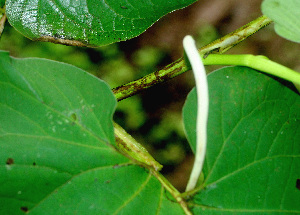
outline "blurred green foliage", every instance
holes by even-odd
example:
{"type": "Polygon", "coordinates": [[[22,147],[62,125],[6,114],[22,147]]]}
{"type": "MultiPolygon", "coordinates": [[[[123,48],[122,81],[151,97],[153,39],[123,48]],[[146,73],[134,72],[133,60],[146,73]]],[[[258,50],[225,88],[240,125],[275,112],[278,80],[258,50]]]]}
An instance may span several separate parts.
{"type": "Polygon", "coordinates": [[[5,0],[0,0],[0,7],[4,7],[5,3],[5,0]]]}
{"type": "Polygon", "coordinates": [[[204,24],[200,26],[202,27],[198,29],[197,36],[195,39],[197,43],[197,47],[201,47],[206,45],[222,36],[220,34],[219,36],[217,29],[212,25],[208,24],[204,24]]]}

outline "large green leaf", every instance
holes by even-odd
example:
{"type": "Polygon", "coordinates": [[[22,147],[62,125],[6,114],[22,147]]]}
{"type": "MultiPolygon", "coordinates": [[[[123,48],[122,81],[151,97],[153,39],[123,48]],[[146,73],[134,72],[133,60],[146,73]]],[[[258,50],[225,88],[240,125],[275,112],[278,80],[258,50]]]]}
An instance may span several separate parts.
{"type": "Polygon", "coordinates": [[[5,3],[5,0],[0,0],[0,7],[4,7],[5,3]]]}
{"type": "Polygon", "coordinates": [[[149,0],[145,1],[127,0],[108,0],[104,1],[96,0],[33,0],[6,0],[6,10],[9,22],[19,31],[27,37],[36,40],[59,42],[87,46],[97,46],[109,44],[115,42],[132,38],[142,33],[161,17],[166,14],[174,10],[187,6],[197,0],[179,0],[173,1],[149,0]]]}
{"type": "Polygon", "coordinates": [[[178,204],[169,201],[165,195],[164,190],[157,180],[150,174],[145,172],[142,168],[135,166],[127,166],[115,167],[111,166],[109,167],[92,169],[70,180],[56,191],[48,198],[40,203],[37,207],[32,210],[30,214],[45,214],[45,210],[49,214],[135,214],[152,214],[161,213],[161,208],[173,211],[178,211],[174,214],[183,214],[182,210],[178,204]]]}
{"type": "Polygon", "coordinates": [[[169,200],[161,183],[149,172],[143,168],[134,164],[129,159],[118,153],[116,149],[112,121],[112,117],[117,101],[108,86],[104,82],[73,66],[43,59],[17,59],[9,57],[8,52],[0,52],[0,185],[0,214],[22,214],[26,211],[35,214],[132,214],[132,211],[140,211],[144,210],[143,214],[167,214],[167,211],[177,211],[177,215],[183,213],[180,205],[169,200]]]}
{"type": "MultiPolygon", "coordinates": [[[[207,153],[204,168],[204,179],[203,188],[194,196],[194,213],[199,214],[257,214],[300,213],[300,192],[299,188],[300,174],[300,97],[292,90],[273,79],[254,70],[243,67],[228,67],[210,74],[208,77],[210,104],[208,124],[208,138],[207,153]]],[[[183,110],[185,127],[189,141],[193,150],[195,149],[196,93],[194,89],[189,95],[183,110]]]]}
{"type": "Polygon", "coordinates": [[[300,18],[299,20],[300,14],[300,1],[298,0],[264,0],[262,4],[262,12],[273,20],[274,20],[275,24],[275,31],[281,36],[292,41],[300,43],[300,18]]]}

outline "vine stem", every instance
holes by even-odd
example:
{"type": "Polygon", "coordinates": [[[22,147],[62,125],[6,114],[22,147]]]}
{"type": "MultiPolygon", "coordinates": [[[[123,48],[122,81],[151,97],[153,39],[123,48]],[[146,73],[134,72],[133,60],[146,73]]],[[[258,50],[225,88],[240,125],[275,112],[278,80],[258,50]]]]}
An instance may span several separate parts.
{"type": "Polygon", "coordinates": [[[182,194],[174,187],[173,186],[165,177],[158,172],[153,170],[150,170],[153,175],[158,179],[163,186],[176,200],[178,202],[185,213],[187,215],[192,215],[192,214],[186,202],[182,196],[182,194]]]}
{"type": "Polygon", "coordinates": [[[144,166],[151,167],[155,169],[157,171],[161,170],[162,166],[162,165],[157,162],[140,143],[139,143],[121,127],[121,126],[114,122],[114,132],[116,140],[116,143],[119,149],[127,156],[138,162],[144,166]]]}
{"type": "Polygon", "coordinates": [[[203,63],[206,65],[230,65],[245,66],[276,76],[295,83],[300,85],[300,73],[297,72],[280,64],[279,64],[268,59],[267,57],[263,56],[256,56],[248,54],[242,55],[225,55],[211,54],[205,59],[203,59],[203,63]]]}
{"type": "Polygon", "coordinates": [[[130,158],[133,162],[138,164],[148,169],[151,174],[158,179],[164,188],[166,190],[174,197],[185,213],[187,215],[192,215],[185,200],[181,197],[181,193],[162,175],[158,171],[163,167],[159,163],[155,161],[153,157],[147,152],[147,150],[132,137],[120,126],[116,123],[114,123],[114,131],[116,139],[116,143],[118,148],[126,157],[130,158]]]}
{"type": "MultiPolygon", "coordinates": [[[[171,79],[189,70],[182,57],[174,62],[168,65],[162,69],[139,79],[112,89],[118,101],[119,101],[134,95],[145,89],[146,89],[154,85],[171,79]]],[[[272,22],[272,20],[265,16],[262,16],[240,28],[233,32],[215,41],[203,47],[198,50],[199,54],[205,58],[213,53],[217,53],[221,54],[225,52],[234,46],[272,22]]]]}
{"type": "Polygon", "coordinates": [[[192,171],[185,191],[191,191],[196,187],[200,174],[202,170],[206,152],[207,138],[207,125],[209,105],[208,85],[206,76],[206,72],[204,66],[202,62],[201,57],[197,51],[196,45],[194,39],[190,36],[186,36],[183,41],[183,45],[186,55],[188,59],[187,59],[191,66],[195,77],[196,88],[197,98],[197,108],[196,131],[196,150],[194,163],[192,171]]]}

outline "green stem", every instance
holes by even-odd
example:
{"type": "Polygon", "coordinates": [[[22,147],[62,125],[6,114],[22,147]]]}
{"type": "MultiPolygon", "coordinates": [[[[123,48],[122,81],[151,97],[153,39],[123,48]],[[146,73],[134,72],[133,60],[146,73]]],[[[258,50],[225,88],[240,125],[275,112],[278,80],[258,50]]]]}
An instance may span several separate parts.
{"type": "Polygon", "coordinates": [[[300,84],[300,73],[297,72],[282,65],[277,63],[270,60],[264,56],[244,55],[224,55],[212,54],[207,57],[207,58],[203,60],[204,65],[232,65],[245,66],[276,76],[295,83],[300,84]]]}
{"type": "Polygon", "coordinates": [[[181,193],[162,175],[158,171],[163,167],[159,163],[155,161],[153,157],[149,154],[145,148],[141,145],[132,137],[120,126],[116,123],[114,123],[114,131],[118,148],[124,155],[128,157],[136,163],[146,168],[150,171],[152,175],[158,179],[162,185],[176,200],[180,205],[184,211],[186,215],[192,215],[185,201],[181,196],[181,193]]]}
{"type": "Polygon", "coordinates": [[[162,69],[158,71],[154,72],[139,79],[131,82],[127,84],[122,85],[116,88],[112,89],[118,101],[119,101],[134,95],[142,91],[143,90],[162,82],[164,82],[173,78],[189,70],[189,69],[185,64],[183,58],[181,58],[168,65],[162,69]]]}
{"type": "MultiPolygon", "coordinates": [[[[154,85],[171,79],[191,69],[184,63],[184,58],[181,58],[168,65],[164,68],[160,70],[150,74],[135,81],[125,84],[113,89],[113,91],[118,101],[129,97],[138,93],[143,90],[148,88],[154,85]]],[[[269,18],[265,16],[261,16],[253,21],[231,33],[203,47],[198,50],[200,54],[205,58],[209,55],[213,53],[217,53],[221,54],[225,52],[231,48],[256,32],[266,26],[272,22],[269,18]]]]}
{"type": "Polygon", "coordinates": [[[138,162],[144,166],[147,166],[153,168],[157,171],[161,170],[162,166],[162,165],[157,162],[148,152],[143,146],[139,143],[121,127],[121,126],[114,122],[114,132],[118,148],[128,157],[138,162]]]}

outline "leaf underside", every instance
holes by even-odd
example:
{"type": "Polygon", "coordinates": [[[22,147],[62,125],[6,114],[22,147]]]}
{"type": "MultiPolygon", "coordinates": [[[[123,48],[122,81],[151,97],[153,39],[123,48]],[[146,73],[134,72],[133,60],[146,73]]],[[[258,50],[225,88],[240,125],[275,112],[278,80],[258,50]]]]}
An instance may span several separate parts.
{"type": "Polygon", "coordinates": [[[262,4],[262,12],[273,20],[275,24],[275,31],[281,36],[289,40],[300,43],[300,19],[299,21],[300,13],[300,1],[296,0],[265,0],[262,4]]]}
{"type": "Polygon", "coordinates": [[[184,0],[168,1],[152,0],[142,1],[130,0],[124,1],[108,0],[104,1],[94,0],[29,0],[6,0],[6,11],[9,22],[13,26],[24,35],[29,38],[35,40],[48,41],[58,43],[62,43],[79,46],[100,46],[109,44],[115,42],[127,40],[137,36],[143,32],[160,18],[171,11],[185,7],[197,0],[184,0]]]}

